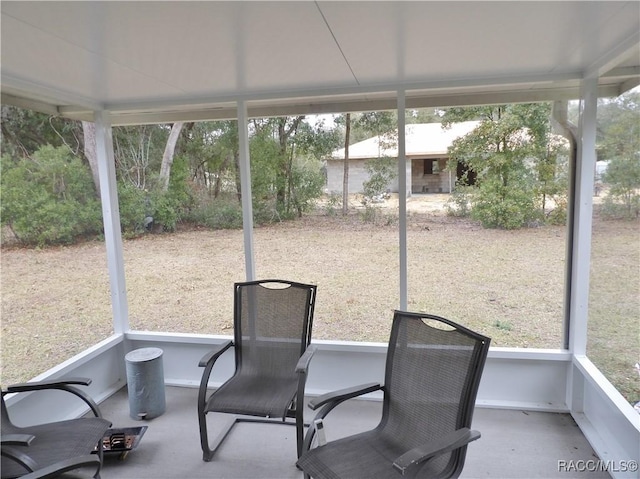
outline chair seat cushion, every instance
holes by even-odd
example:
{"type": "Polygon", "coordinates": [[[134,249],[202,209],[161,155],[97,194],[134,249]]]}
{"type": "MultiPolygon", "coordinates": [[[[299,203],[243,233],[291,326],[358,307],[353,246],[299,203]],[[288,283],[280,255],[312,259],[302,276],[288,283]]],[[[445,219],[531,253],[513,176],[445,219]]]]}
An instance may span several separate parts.
{"type": "MultiPolygon", "coordinates": [[[[89,454],[93,451],[111,425],[110,421],[101,418],[89,417],[26,427],[12,427],[11,433],[27,434],[36,436],[29,446],[13,446],[14,448],[26,452],[41,468],[59,461],[89,454]],[[65,445],[59,448],[51,447],[55,444],[65,445]]],[[[1,478],[7,478],[18,477],[25,474],[25,469],[8,458],[2,457],[1,478]]]]}
{"type": "MultiPolygon", "coordinates": [[[[302,455],[297,463],[301,469],[315,479],[339,479],[343,478],[356,479],[397,479],[401,477],[400,473],[394,469],[393,463],[404,451],[396,445],[385,439],[377,428],[363,433],[332,441],[323,446],[312,449],[302,455]]],[[[446,463],[426,465],[430,470],[422,469],[419,477],[437,477],[446,463]]]]}
{"type": "Polygon", "coordinates": [[[297,392],[298,381],[297,377],[289,378],[270,378],[238,375],[232,378],[220,387],[209,399],[206,406],[206,412],[216,412],[278,418],[286,417],[286,413],[297,392]]]}

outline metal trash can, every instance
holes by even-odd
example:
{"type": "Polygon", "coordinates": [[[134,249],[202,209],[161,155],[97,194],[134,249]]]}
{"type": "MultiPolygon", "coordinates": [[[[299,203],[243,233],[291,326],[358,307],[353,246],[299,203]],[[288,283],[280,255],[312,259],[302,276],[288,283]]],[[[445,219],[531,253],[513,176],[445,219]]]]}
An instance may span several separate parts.
{"type": "Polygon", "coordinates": [[[162,360],[163,350],[159,348],[141,348],[127,353],[125,357],[126,365],[128,394],[130,411],[130,417],[136,420],[150,419],[164,414],[166,407],[163,364],[162,360]]]}

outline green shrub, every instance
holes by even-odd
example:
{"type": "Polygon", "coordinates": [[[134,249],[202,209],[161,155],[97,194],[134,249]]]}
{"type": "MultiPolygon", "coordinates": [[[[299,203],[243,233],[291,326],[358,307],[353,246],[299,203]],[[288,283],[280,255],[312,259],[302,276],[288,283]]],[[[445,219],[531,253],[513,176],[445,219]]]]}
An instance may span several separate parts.
{"type": "Polygon", "coordinates": [[[150,200],[151,212],[148,218],[153,220],[154,231],[175,231],[178,223],[182,217],[181,213],[182,207],[179,201],[168,192],[163,192],[155,191],[150,196],[150,200]]]}
{"type": "Polygon", "coordinates": [[[122,232],[125,237],[140,235],[148,231],[175,231],[179,223],[187,216],[188,212],[195,204],[195,195],[188,180],[188,166],[185,159],[181,157],[176,157],[173,164],[169,184],[167,191],[162,191],[158,186],[154,186],[149,190],[141,189],[130,183],[119,181],[118,190],[122,232]]]}
{"type": "Polygon", "coordinates": [[[147,192],[138,188],[131,184],[118,182],[118,191],[119,203],[120,221],[122,233],[125,237],[129,237],[139,235],[145,233],[145,218],[150,217],[153,212],[147,192]]]}
{"type": "Polygon", "coordinates": [[[480,221],[485,228],[518,229],[541,220],[541,211],[536,208],[534,196],[524,183],[519,187],[510,186],[505,188],[499,181],[488,180],[483,182],[477,192],[473,196],[472,202],[471,217],[476,220],[480,221]]]}
{"type": "MultiPolygon", "coordinates": [[[[273,199],[265,199],[259,200],[254,196],[252,205],[253,213],[253,220],[255,225],[264,225],[282,221],[287,219],[291,219],[295,217],[294,211],[290,211],[289,213],[283,212],[279,212],[277,208],[276,201],[273,199]]],[[[240,210],[240,216],[242,219],[242,213],[240,210]]]]}
{"type": "Polygon", "coordinates": [[[298,216],[300,217],[304,213],[310,211],[313,207],[317,198],[321,197],[324,184],[324,177],[319,169],[315,169],[307,165],[301,165],[295,164],[292,173],[292,202],[298,216]]]}
{"type": "Polygon", "coordinates": [[[392,180],[397,177],[396,163],[394,159],[387,157],[381,157],[366,161],[365,167],[369,176],[368,180],[363,182],[363,193],[366,199],[370,200],[375,197],[387,192],[387,191],[392,180]]]}
{"type": "Polygon", "coordinates": [[[325,207],[326,214],[329,216],[336,216],[340,210],[342,212],[342,195],[334,193],[328,194],[327,201],[325,207]]]}
{"type": "Polygon", "coordinates": [[[609,187],[603,202],[603,212],[607,217],[632,219],[640,217],[640,151],[627,157],[615,157],[609,162],[606,172],[603,176],[603,180],[609,187]]]}
{"type": "Polygon", "coordinates": [[[562,201],[556,200],[556,207],[547,214],[547,223],[553,225],[557,225],[562,226],[567,224],[567,201],[562,201]]]}
{"type": "Polygon", "coordinates": [[[360,218],[363,222],[368,223],[375,223],[381,214],[380,208],[370,204],[365,204],[363,209],[359,213],[360,218]]]}
{"type": "Polygon", "coordinates": [[[64,244],[72,243],[81,237],[100,234],[102,227],[100,203],[97,198],[91,174],[87,166],[66,147],[55,148],[48,145],[42,147],[29,158],[12,158],[6,155],[1,157],[1,208],[2,224],[10,228],[21,243],[31,245],[64,244]]]}
{"type": "Polygon", "coordinates": [[[473,188],[474,187],[462,185],[457,185],[447,201],[445,208],[448,215],[456,217],[469,217],[471,210],[471,200],[473,188]]]}
{"type": "Polygon", "coordinates": [[[154,230],[175,231],[178,225],[187,215],[190,210],[195,204],[195,194],[189,180],[188,160],[183,157],[176,157],[173,162],[168,189],[166,192],[156,189],[153,190],[149,196],[150,206],[150,215],[153,219],[154,230]]]}
{"type": "Polygon", "coordinates": [[[630,196],[621,200],[619,197],[610,194],[603,198],[601,210],[600,210],[605,217],[609,219],[620,219],[631,220],[640,217],[640,196],[630,196]]]}
{"type": "Polygon", "coordinates": [[[220,197],[209,201],[201,200],[197,206],[191,210],[186,219],[197,225],[206,227],[212,229],[233,229],[242,228],[242,209],[237,199],[231,199],[220,197]]]}

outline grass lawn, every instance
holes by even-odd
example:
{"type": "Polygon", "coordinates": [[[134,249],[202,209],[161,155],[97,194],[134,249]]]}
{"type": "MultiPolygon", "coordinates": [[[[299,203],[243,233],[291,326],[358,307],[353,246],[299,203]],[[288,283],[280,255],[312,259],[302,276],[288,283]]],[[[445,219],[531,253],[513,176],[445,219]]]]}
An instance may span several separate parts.
{"type": "MultiPolygon", "coordinates": [[[[564,227],[544,227],[512,231],[486,230],[471,221],[451,218],[429,208],[411,209],[408,221],[408,271],[409,309],[442,315],[492,337],[492,346],[558,349],[562,347],[566,234],[564,227]]],[[[319,213],[296,221],[255,229],[256,273],[258,278],[285,278],[319,285],[313,338],[387,342],[393,309],[398,307],[398,249],[397,220],[391,210],[379,210],[376,222],[363,222],[358,212],[346,218],[319,213]]],[[[2,384],[30,379],[112,333],[110,296],[104,243],[94,243],[43,249],[4,248],[2,252],[2,384]]],[[[163,235],[151,235],[123,242],[131,329],[232,335],[232,282],[245,279],[242,231],[193,230],[163,235]]],[[[640,380],[632,365],[639,361],[640,256],[638,222],[596,222],[594,227],[589,355],[630,401],[640,400],[640,380]]]]}

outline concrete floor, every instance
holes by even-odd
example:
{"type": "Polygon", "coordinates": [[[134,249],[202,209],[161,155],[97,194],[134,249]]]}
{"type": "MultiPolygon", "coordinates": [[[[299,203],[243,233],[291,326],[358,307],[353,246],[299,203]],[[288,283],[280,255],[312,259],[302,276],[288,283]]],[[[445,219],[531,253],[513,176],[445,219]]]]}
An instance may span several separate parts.
{"type": "MultiPolygon", "coordinates": [[[[202,462],[196,406],[197,389],[166,387],[166,412],[162,416],[146,421],[137,421],[130,418],[126,387],[100,405],[104,417],[110,419],[115,427],[149,426],[138,447],[122,460],[116,456],[107,456],[101,475],[103,479],[222,478],[261,478],[270,479],[301,478],[302,474],[295,466],[295,428],[290,426],[240,423],[235,426],[217,452],[212,462],[202,462]]],[[[598,460],[592,449],[571,417],[565,414],[477,408],[475,413],[473,428],[481,432],[482,438],[470,444],[462,478],[610,478],[606,472],[583,472],[559,470],[559,461],[574,465],[578,461],[598,460]]],[[[381,403],[374,401],[351,400],[333,410],[324,422],[328,441],[374,427],[380,419],[381,403]]],[[[305,420],[312,420],[314,412],[307,409],[305,420]]]]}

